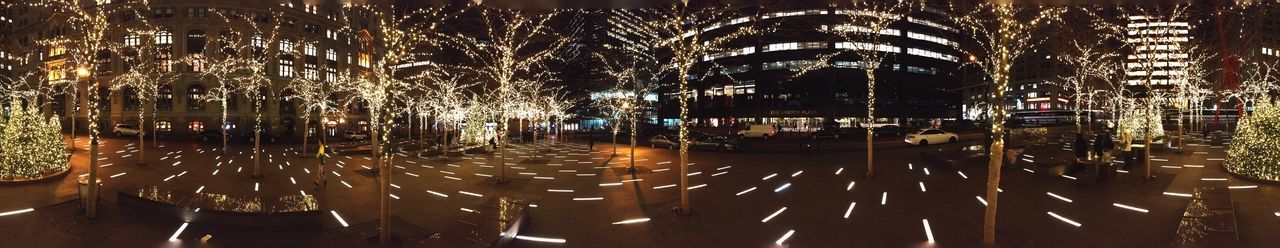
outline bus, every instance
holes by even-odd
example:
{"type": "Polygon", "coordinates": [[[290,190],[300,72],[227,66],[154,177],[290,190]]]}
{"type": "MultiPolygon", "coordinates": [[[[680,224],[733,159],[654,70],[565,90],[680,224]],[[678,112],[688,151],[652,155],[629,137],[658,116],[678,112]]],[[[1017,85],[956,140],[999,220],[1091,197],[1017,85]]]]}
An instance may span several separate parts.
{"type": "Polygon", "coordinates": [[[1033,111],[1018,111],[1013,113],[1009,118],[1008,123],[1013,126],[1028,127],[1049,126],[1072,125],[1076,123],[1077,118],[1082,118],[1084,122],[1092,120],[1095,123],[1099,123],[1105,117],[1100,110],[1083,110],[1078,117],[1076,111],[1072,110],[1037,110],[1033,111]]]}

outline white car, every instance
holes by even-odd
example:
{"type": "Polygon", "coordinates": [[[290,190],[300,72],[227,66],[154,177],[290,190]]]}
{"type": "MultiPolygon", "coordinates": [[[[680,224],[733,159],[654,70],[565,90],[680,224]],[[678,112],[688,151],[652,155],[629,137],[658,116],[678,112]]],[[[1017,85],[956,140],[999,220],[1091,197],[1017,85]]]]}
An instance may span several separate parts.
{"type": "Polygon", "coordinates": [[[128,124],[118,124],[114,126],[112,133],[118,136],[130,136],[145,135],[145,133],[138,128],[132,125],[128,124]]]}
{"type": "Polygon", "coordinates": [[[921,145],[949,143],[954,143],[958,141],[958,136],[957,134],[936,129],[923,129],[907,135],[904,141],[910,144],[921,145]]]}
{"type": "Polygon", "coordinates": [[[776,136],[776,131],[773,125],[761,124],[756,125],[750,125],[745,129],[737,132],[738,137],[743,138],[758,138],[767,139],[776,136]]]}
{"type": "Polygon", "coordinates": [[[344,138],[348,139],[349,140],[363,140],[368,138],[368,135],[364,133],[355,131],[346,131],[344,134],[344,138]]]}

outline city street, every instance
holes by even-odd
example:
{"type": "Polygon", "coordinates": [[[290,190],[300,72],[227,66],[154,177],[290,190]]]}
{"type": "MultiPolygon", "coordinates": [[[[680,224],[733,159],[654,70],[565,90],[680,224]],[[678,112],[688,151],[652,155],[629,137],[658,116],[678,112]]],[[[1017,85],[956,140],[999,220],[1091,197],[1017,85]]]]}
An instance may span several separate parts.
{"type": "MultiPolygon", "coordinates": [[[[929,245],[931,238],[938,246],[967,247],[980,245],[986,165],[951,168],[924,162],[921,152],[973,145],[968,143],[877,150],[877,177],[865,179],[864,153],[775,154],[691,152],[690,180],[693,215],[681,218],[672,211],[679,203],[677,151],[639,147],[635,155],[638,172],[633,176],[624,169],[630,159],[621,145],[617,157],[610,156],[608,143],[597,142],[594,152],[581,143],[557,143],[548,152],[531,145],[514,146],[507,160],[511,184],[497,185],[492,178],[500,172],[496,155],[469,155],[457,158],[418,158],[399,153],[393,160],[392,214],[430,233],[442,232],[455,220],[469,214],[490,197],[502,196],[531,200],[529,227],[521,232],[513,247],[768,247],[779,243],[793,247],[856,245],[883,247],[929,245]]],[[[0,210],[37,208],[32,212],[0,217],[0,224],[18,231],[3,233],[0,242],[26,248],[96,243],[117,244],[164,244],[184,222],[176,217],[141,212],[117,205],[117,191],[143,183],[208,193],[245,196],[320,195],[325,218],[321,225],[254,228],[191,224],[176,236],[184,243],[196,243],[207,234],[209,246],[274,245],[316,247],[341,247],[371,244],[351,237],[352,227],[344,227],[334,214],[350,225],[377,220],[377,180],[362,170],[372,161],[364,155],[333,155],[328,185],[318,190],[311,185],[316,161],[311,153],[301,158],[297,145],[267,145],[260,180],[251,179],[250,147],[236,143],[226,156],[212,143],[162,142],[161,148],[148,151],[147,166],[137,166],[134,140],[108,139],[103,144],[104,209],[97,220],[87,221],[79,215],[72,179],[85,172],[85,151],[75,152],[75,171],[60,181],[0,188],[0,210]]],[[[1156,180],[1141,180],[1138,167],[1112,181],[1083,187],[1075,179],[1015,168],[1003,169],[998,232],[999,243],[1009,246],[1120,247],[1167,246],[1179,239],[1178,226],[1190,198],[1184,197],[1199,180],[1225,179],[1233,188],[1241,245],[1251,247],[1276,246],[1280,241],[1268,231],[1280,227],[1280,196],[1275,185],[1258,184],[1228,176],[1218,167],[1223,156],[1220,146],[1194,146],[1182,154],[1163,152],[1154,154],[1156,180]]]]}

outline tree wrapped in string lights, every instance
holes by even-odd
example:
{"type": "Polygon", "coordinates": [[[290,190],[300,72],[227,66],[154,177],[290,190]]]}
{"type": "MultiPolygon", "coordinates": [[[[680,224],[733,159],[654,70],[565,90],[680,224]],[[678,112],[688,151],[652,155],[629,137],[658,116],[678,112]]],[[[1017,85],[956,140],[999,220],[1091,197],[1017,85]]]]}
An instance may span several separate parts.
{"type": "MultiPolygon", "coordinates": [[[[604,53],[598,53],[595,57],[602,62],[602,70],[608,75],[617,81],[609,92],[601,96],[599,103],[615,116],[628,121],[630,130],[629,171],[635,172],[635,150],[638,133],[638,112],[643,111],[648,105],[644,98],[657,90],[657,82],[663,70],[660,65],[647,63],[641,59],[633,50],[620,47],[607,46],[607,51],[621,54],[612,56],[604,53]]],[[[616,156],[616,136],[618,124],[615,120],[614,137],[614,153],[616,156]]],[[[650,50],[639,50],[641,52],[650,50]]]]}
{"type": "Polygon", "coordinates": [[[909,13],[914,6],[910,1],[853,1],[849,9],[836,10],[841,23],[823,30],[840,38],[843,42],[837,44],[838,51],[832,54],[823,56],[824,62],[814,64],[819,67],[832,67],[830,60],[843,54],[852,54],[860,59],[860,67],[867,79],[866,118],[865,122],[867,155],[866,166],[867,166],[866,177],[874,176],[874,135],[876,88],[876,71],[880,69],[884,60],[896,53],[901,52],[893,45],[884,43],[886,36],[901,36],[900,30],[890,28],[890,24],[900,21],[905,14],[909,13]]]}
{"type": "Polygon", "coordinates": [[[380,194],[380,218],[381,222],[380,243],[387,244],[390,240],[390,225],[389,196],[392,165],[384,161],[384,142],[390,137],[389,130],[391,122],[393,96],[404,94],[412,88],[408,82],[399,78],[400,64],[428,56],[417,51],[425,48],[440,47],[441,36],[438,31],[439,23],[453,16],[440,8],[432,7],[401,13],[394,12],[390,4],[364,3],[345,3],[337,18],[342,26],[337,32],[356,39],[356,66],[348,68],[336,85],[350,94],[346,106],[357,103],[366,104],[370,119],[374,166],[374,171],[379,172],[380,194]]]}
{"type": "MultiPolygon", "coordinates": [[[[91,89],[97,90],[102,82],[97,77],[99,71],[108,68],[97,68],[96,58],[99,53],[104,52],[118,54],[123,46],[118,40],[110,39],[110,35],[133,33],[138,30],[147,30],[150,25],[145,17],[151,14],[148,0],[122,1],[113,2],[88,0],[32,0],[21,3],[30,7],[47,11],[51,14],[47,21],[67,28],[66,34],[50,36],[36,41],[39,45],[60,47],[64,49],[66,66],[59,69],[65,77],[72,67],[81,80],[85,80],[91,89]],[[130,21],[117,21],[123,18],[130,21]]],[[[104,106],[91,106],[88,111],[90,147],[88,182],[88,197],[85,214],[88,219],[96,216],[99,181],[97,174],[98,169],[99,109],[104,106]]],[[[90,93],[89,104],[100,104],[98,94],[90,93]]]]}
{"type": "Polygon", "coordinates": [[[38,73],[31,72],[12,77],[0,76],[0,102],[7,103],[8,115],[0,115],[0,181],[17,181],[34,180],[59,175],[69,169],[68,158],[62,138],[60,123],[56,117],[47,118],[42,113],[40,103],[49,104],[44,99],[56,95],[61,88],[58,84],[38,73]]]}
{"type": "Polygon", "coordinates": [[[989,150],[988,176],[986,193],[987,203],[984,221],[983,242],[987,244],[995,244],[995,220],[998,203],[998,191],[1004,146],[1004,124],[1006,115],[1005,97],[1010,79],[1010,70],[1015,60],[1024,55],[1048,36],[1040,35],[1040,30],[1056,21],[1065,10],[1061,8],[1037,6],[1020,5],[1004,2],[984,2],[968,6],[951,5],[952,12],[958,14],[951,19],[960,26],[961,33],[972,39],[975,47],[967,50],[959,44],[952,44],[958,51],[976,51],[969,62],[975,64],[992,80],[990,113],[993,141],[989,150]]]}
{"type": "MultiPolygon", "coordinates": [[[[488,109],[498,122],[497,133],[501,161],[506,161],[507,134],[512,119],[519,120],[517,114],[527,96],[537,94],[530,89],[542,88],[543,81],[553,77],[547,69],[548,64],[563,59],[557,52],[571,41],[555,32],[548,22],[560,14],[557,10],[546,13],[532,13],[521,10],[505,10],[482,6],[474,9],[477,22],[473,25],[484,29],[477,33],[460,32],[450,37],[448,44],[462,58],[462,63],[450,66],[466,73],[469,77],[487,84],[486,102],[491,105],[488,109]]],[[[498,183],[507,183],[506,162],[500,162],[500,174],[496,179],[498,183]]],[[[479,123],[467,122],[468,130],[479,123]]]]}
{"type": "Polygon", "coordinates": [[[37,179],[55,174],[68,169],[68,155],[65,150],[61,132],[61,125],[56,117],[45,118],[37,104],[38,100],[34,98],[27,98],[9,102],[10,109],[8,118],[0,117],[0,181],[37,179]]]}
{"type": "Polygon", "coordinates": [[[1227,161],[1224,165],[1229,172],[1251,178],[1275,182],[1280,182],[1280,150],[1275,149],[1280,146],[1280,106],[1270,99],[1257,102],[1251,115],[1241,117],[1235,135],[1227,152],[1227,161]]]}
{"type": "MultiPolygon", "coordinates": [[[[157,56],[170,56],[172,49],[171,33],[166,37],[161,35],[162,30],[155,29],[151,30],[140,30],[136,33],[129,34],[126,40],[133,38],[140,39],[140,43],[125,43],[120,57],[126,64],[130,64],[124,72],[111,79],[112,83],[109,87],[115,92],[119,92],[127,96],[131,93],[136,100],[138,110],[138,126],[140,130],[146,127],[146,114],[150,113],[154,123],[156,112],[156,100],[159,87],[173,81],[176,76],[169,61],[156,59],[157,56]]],[[[138,150],[137,164],[144,165],[146,156],[145,132],[137,132],[138,150]]],[[[153,138],[156,137],[154,125],[151,134],[153,138]]]]}
{"type": "Polygon", "coordinates": [[[688,160],[689,138],[688,125],[689,99],[693,93],[689,88],[689,75],[695,74],[695,65],[708,55],[728,50],[725,46],[729,43],[759,33],[759,29],[749,25],[741,25],[737,26],[727,25],[740,15],[739,11],[725,6],[712,6],[696,7],[687,5],[686,1],[661,7],[652,11],[652,21],[641,24],[636,31],[647,33],[652,37],[658,37],[655,45],[661,53],[669,53],[669,60],[659,63],[676,74],[676,96],[680,110],[678,127],[679,153],[680,182],[679,183],[681,199],[679,210],[681,214],[687,215],[691,213],[691,209],[688,190],[689,186],[688,181],[689,165],[688,160]],[[704,35],[707,27],[725,25],[721,29],[727,31],[722,35],[704,35]]]}

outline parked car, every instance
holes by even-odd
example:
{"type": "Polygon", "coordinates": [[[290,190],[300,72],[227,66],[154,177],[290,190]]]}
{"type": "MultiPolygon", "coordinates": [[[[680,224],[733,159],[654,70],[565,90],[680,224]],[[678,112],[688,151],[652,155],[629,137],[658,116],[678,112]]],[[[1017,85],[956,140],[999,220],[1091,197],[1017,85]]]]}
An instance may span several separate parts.
{"type": "Polygon", "coordinates": [[[836,128],[825,128],[820,130],[810,133],[810,138],[815,140],[820,139],[839,139],[845,132],[843,130],[836,128]]]}
{"type": "Polygon", "coordinates": [[[112,132],[117,136],[130,136],[145,135],[145,132],[134,126],[129,124],[116,124],[114,127],[112,132]]]}
{"type": "Polygon", "coordinates": [[[881,125],[877,127],[874,127],[872,131],[873,135],[878,136],[899,136],[903,135],[903,130],[899,126],[895,125],[881,125]]]}
{"type": "Polygon", "coordinates": [[[345,131],[343,137],[349,140],[364,140],[368,138],[368,134],[362,133],[364,132],[352,131],[345,131]]]}
{"type": "Polygon", "coordinates": [[[923,129],[914,133],[908,134],[904,140],[906,142],[910,144],[922,145],[948,143],[954,143],[958,141],[958,136],[957,134],[936,129],[923,129]]]}
{"type": "MultiPolygon", "coordinates": [[[[734,151],[738,149],[737,144],[727,137],[714,135],[692,135],[692,132],[689,139],[690,149],[714,150],[719,151],[734,151]]],[[[680,145],[676,136],[665,134],[660,134],[652,137],[649,140],[651,147],[660,147],[670,149],[677,149],[680,145]]]]}
{"type": "MultiPolygon", "coordinates": [[[[197,139],[207,142],[210,141],[218,141],[220,142],[223,137],[223,133],[217,130],[202,130],[197,135],[197,139]]],[[[227,138],[230,138],[229,134],[227,138]]]]}
{"type": "Polygon", "coordinates": [[[738,138],[757,138],[768,139],[776,135],[776,130],[773,125],[761,124],[752,124],[754,125],[749,125],[743,130],[737,132],[738,138]]]}

